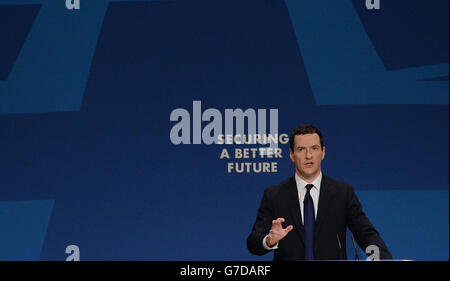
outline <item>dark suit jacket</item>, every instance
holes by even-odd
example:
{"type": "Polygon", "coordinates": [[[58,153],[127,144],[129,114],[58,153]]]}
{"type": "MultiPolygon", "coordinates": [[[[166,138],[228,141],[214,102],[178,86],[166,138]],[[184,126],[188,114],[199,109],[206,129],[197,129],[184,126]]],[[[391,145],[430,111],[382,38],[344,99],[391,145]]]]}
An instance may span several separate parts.
{"type": "MultiPolygon", "coordinates": [[[[323,175],[320,189],[319,204],[315,226],[314,241],[314,255],[316,260],[335,260],[346,259],[346,226],[350,229],[361,249],[365,250],[368,245],[377,245],[380,249],[380,259],[392,259],[391,255],[382,239],[365,214],[352,186],[323,175]]],[[[293,224],[293,230],[282,239],[274,253],[274,260],[304,260],[305,254],[304,230],[301,217],[299,200],[295,177],[291,177],[278,185],[267,188],[264,193],[252,231],[247,240],[247,246],[250,252],[256,255],[265,255],[268,251],[262,245],[263,238],[268,234],[271,227],[272,221],[280,217],[285,218],[283,228],[293,224]]]]}

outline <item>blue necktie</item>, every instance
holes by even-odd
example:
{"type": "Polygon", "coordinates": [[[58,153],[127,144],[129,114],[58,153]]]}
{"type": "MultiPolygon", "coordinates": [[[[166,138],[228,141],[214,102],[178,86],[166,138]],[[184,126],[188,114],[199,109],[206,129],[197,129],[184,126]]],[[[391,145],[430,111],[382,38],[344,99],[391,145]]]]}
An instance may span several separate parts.
{"type": "Polygon", "coordinates": [[[314,186],[311,184],[306,185],[307,192],[304,199],[304,223],[305,245],[305,260],[314,260],[314,254],[313,250],[314,240],[314,232],[315,218],[314,205],[310,194],[310,190],[314,186]]]}

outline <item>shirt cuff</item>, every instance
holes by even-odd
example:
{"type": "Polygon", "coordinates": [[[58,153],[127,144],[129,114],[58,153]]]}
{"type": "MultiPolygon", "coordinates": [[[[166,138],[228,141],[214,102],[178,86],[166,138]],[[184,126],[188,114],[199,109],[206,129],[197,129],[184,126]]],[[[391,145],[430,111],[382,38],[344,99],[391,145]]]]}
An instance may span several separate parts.
{"type": "Polygon", "coordinates": [[[276,243],[273,247],[268,247],[266,243],[266,240],[268,236],[267,234],[263,239],[263,241],[262,241],[264,249],[269,250],[274,250],[278,248],[278,244],[280,243],[276,243]]]}

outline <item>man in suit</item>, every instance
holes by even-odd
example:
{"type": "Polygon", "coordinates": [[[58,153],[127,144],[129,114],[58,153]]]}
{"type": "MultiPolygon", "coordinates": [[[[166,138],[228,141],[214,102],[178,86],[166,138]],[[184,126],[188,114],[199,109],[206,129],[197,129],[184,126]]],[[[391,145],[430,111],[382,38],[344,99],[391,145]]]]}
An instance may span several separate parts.
{"type": "Polygon", "coordinates": [[[346,259],[346,228],[348,227],[353,234],[359,246],[364,249],[371,245],[379,251],[379,258],[384,259],[391,259],[392,257],[384,242],[365,214],[352,186],[346,183],[340,182],[321,173],[321,162],[325,156],[325,148],[322,133],[315,127],[311,125],[303,125],[294,129],[290,136],[290,157],[296,168],[295,176],[265,190],[252,231],[247,240],[247,246],[250,252],[256,255],[263,255],[274,250],[274,260],[335,260],[346,259]]]}

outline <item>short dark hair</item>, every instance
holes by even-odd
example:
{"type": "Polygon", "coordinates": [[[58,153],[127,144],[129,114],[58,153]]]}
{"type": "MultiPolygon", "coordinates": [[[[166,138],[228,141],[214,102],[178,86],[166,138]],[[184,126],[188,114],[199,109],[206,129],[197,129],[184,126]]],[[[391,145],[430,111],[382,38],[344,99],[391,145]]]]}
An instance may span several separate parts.
{"type": "Polygon", "coordinates": [[[310,134],[316,134],[319,136],[320,140],[321,149],[323,150],[324,144],[323,136],[319,129],[316,127],[312,125],[308,124],[304,124],[299,126],[294,129],[293,130],[291,134],[289,139],[289,143],[291,151],[294,151],[295,140],[295,136],[299,135],[310,134]]]}

